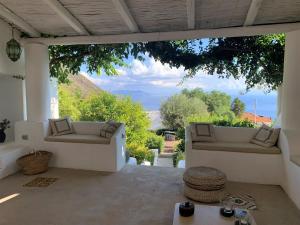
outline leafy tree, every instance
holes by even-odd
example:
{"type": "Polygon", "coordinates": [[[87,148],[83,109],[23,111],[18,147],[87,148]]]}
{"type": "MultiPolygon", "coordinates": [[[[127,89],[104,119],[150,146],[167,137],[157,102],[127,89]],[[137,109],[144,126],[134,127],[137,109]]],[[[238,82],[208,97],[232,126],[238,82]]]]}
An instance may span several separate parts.
{"type": "Polygon", "coordinates": [[[231,97],[225,93],[217,91],[213,91],[209,93],[208,93],[205,99],[205,102],[207,106],[208,112],[215,114],[220,116],[229,112],[230,111],[231,101],[231,97]]]}
{"type": "Polygon", "coordinates": [[[80,92],[78,92],[75,94],[72,93],[68,90],[61,87],[60,86],[58,90],[59,94],[58,96],[59,100],[59,115],[62,117],[68,116],[72,118],[73,120],[77,121],[79,120],[81,115],[80,108],[80,92]]]}
{"type": "Polygon", "coordinates": [[[245,109],[245,103],[242,102],[239,98],[235,98],[232,103],[231,105],[231,109],[237,117],[239,117],[244,113],[245,109]]]}
{"type": "Polygon", "coordinates": [[[276,35],[255,36],[245,37],[215,38],[209,39],[208,44],[200,40],[173,41],[165,42],[137,43],[134,47],[139,49],[135,52],[148,52],[148,54],[163,63],[168,63],[172,66],[177,67],[183,66],[189,73],[186,78],[194,77],[197,71],[201,69],[208,72],[211,75],[217,74],[221,78],[227,78],[231,76],[237,79],[244,77],[246,81],[247,88],[251,88],[257,85],[262,85],[268,90],[274,90],[282,83],[285,36],[284,34],[278,34],[276,35]]]}
{"type": "Polygon", "coordinates": [[[189,98],[195,97],[205,102],[206,103],[208,112],[212,114],[222,115],[227,113],[231,114],[230,107],[231,97],[227,94],[223,92],[215,91],[209,92],[205,92],[200,88],[196,88],[191,90],[185,89],[183,89],[181,93],[185,95],[189,98]]]}
{"type": "Polygon", "coordinates": [[[117,75],[116,66],[125,66],[124,59],[128,57],[130,49],[130,44],[116,44],[96,45],[92,44],[90,45],[81,45],[51,46],[49,47],[50,63],[50,72],[51,76],[58,78],[58,82],[64,83],[68,82],[68,76],[71,74],[78,74],[83,64],[87,65],[88,72],[92,73],[95,72],[100,75],[103,69],[107,75],[117,75]]]}
{"type": "Polygon", "coordinates": [[[88,45],[49,46],[50,58],[50,71],[52,76],[58,78],[60,82],[67,82],[67,78],[68,74],[76,74],[80,71],[80,67],[85,63],[90,73],[97,72],[99,75],[103,69],[107,75],[113,75],[118,74],[114,66],[125,66],[124,60],[130,56],[142,60],[141,55],[147,53],[151,57],[162,62],[178,68],[182,66],[189,72],[186,77],[187,78],[195,76],[197,71],[201,69],[206,71],[211,75],[216,74],[223,79],[231,76],[237,79],[244,77],[248,88],[252,88],[256,85],[262,85],[269,90],[276,89],[277,86],[282,83],[283,71],[283,62],[285,38],[284,34],[275,35],[244,37],[222,38],[217,38],[209,39],[209,43],[199,40],[188,40],[157,42],[150,42],[126,44],[88,45]]]}
{"type": "Polygon", "coordinates": [[[201,99],[203,101],[207,100],[206,99],[206,93],[202,90],[204,89],[199,88],[195,88],[191,90],[187,89],[184,89],[180,92],[185,95],[189,98],[193,98],[193,97],[201,99]]]}
{"type": "Polygon", "coordinates": [[[123,97],[121,98],[106,92],[102,92],[99,94],[91,96],[81,104],[81,115],[80,119],[83,121],[104,121],[113,120],[125,123],[126,129],[127,143],[133,143],[145,144],[148,134],[148,130],[150,126],[150,121],[147,115],[142,106],[138,103],[133,102],[130,97],[123,97]]]}
{"type": "Polygon", "coordinates": [[[189,116],[198,115],[208,115],[207,108],[204,102],[197,98],[188,98],[186,95],[182,94],[178,94],[172,96],[162,103],[160,110],[163,125],[170,129],[175,130],[176,130],[183,127],[188,124],[187,123],[187,119],[189,116]]]}

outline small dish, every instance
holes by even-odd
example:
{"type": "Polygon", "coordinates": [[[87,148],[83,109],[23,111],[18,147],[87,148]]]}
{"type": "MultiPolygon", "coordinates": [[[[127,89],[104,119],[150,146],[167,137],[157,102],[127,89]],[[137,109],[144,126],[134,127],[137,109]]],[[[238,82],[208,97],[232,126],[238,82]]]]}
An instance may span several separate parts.
{"type": "Polygon", "coordinates": [[[220,208],[220,214],[225,217],[232,217],[234,214],[234,210],[233,209],[231,210],[225,210],[225,208],[220,208]]]}

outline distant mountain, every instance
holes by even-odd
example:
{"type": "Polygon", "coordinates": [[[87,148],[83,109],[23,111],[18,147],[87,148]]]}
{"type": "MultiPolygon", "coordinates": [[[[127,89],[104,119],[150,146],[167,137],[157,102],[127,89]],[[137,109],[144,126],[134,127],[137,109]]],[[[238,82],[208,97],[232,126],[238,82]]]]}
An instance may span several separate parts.
{"type": "Polygon", "coordinates": [[[130,96],[133,100],[138,102],[140,103],[144,106],[145,110],[149,111],[153,110],[157,110],[160,108],[161,102],[167,99],[168,97],[169,96],[155,94],[153,93],[148,93],[143,91],[137,90],[138,91],[130,90],[119,90],[117,91],[113,91],[113,94],[126,96],[130,96]]]}
{"type": "Polygon", "coordinates": [[[81,93],[83,97],[85,97],[91,94],[100,93],[102,90],[96,85],[82,74],[77,74],[79,75],[75,75],[69,76],[70,83],[68,84],[61,84],[62,87],[74,93],[75,92],[79,90],[81,93]]]}

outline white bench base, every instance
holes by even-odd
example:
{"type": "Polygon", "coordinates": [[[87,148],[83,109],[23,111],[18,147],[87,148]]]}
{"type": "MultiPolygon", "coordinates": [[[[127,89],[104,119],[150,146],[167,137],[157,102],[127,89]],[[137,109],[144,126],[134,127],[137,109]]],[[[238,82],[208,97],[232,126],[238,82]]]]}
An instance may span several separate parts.
{"type": "Polygon", "coordinates": [[[280,185],[282,181],[283,169],[282,154],[265,154],[247,153],[231,152],[217,151],[207,150],[209,151],[201,150],[194,150],[192,149],[187,152],[186,168],[197,166],[203,166],[212,167],[220,170],[226,174],[228,180],[233,181],[250,183],[267,184],[280,185]]]}
{"type": "Polygon", "coordinates": [[[16,160],[20,157],[31,151],[26,147],[12,143],[6,143],[0,145],[0,179],[15,173],[20,169],[16,163],[16,160]]]}

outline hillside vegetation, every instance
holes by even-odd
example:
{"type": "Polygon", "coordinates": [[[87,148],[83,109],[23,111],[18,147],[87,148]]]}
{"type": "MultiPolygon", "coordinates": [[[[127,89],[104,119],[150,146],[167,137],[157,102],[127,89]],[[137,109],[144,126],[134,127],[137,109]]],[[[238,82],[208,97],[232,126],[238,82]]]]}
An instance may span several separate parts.
{"type": "Polygon", "coordinates": [[[102,90],[85,76],[81,74],[76,75],[70,76],[68,78],[70,83],[60,84],[60,88],[64,89],[72,93],[80,92],[81,96],[85,98],[92,94],[97,94],[101,92],[102,90]]]}

